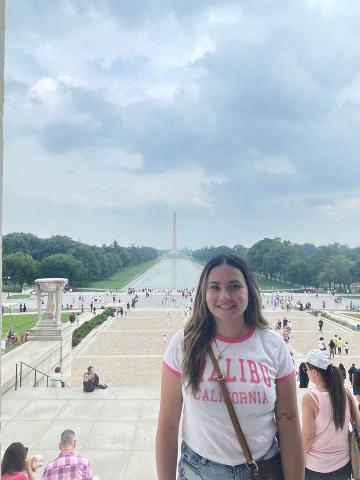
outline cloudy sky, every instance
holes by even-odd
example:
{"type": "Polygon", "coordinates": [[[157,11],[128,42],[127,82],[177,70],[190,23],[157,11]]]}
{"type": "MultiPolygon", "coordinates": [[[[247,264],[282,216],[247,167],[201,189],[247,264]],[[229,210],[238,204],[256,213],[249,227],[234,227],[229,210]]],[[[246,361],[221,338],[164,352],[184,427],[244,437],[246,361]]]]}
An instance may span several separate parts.
{"type": "Polygon", "coordinates": [[[178,243],[180,247],[243,243],[246,247],[265,237],[279,237],[297,242],[327,244],[335,241],[360,246],[360,2],[356,0],[120,0],[18,0],[7,2],[6,27],[6,52],[4,232],[25,231],[44,237],[59,233],[93,244],[109,243],[116,239],[125,246],[131,243],[171,248],[172,212],[176,208],[178,219],[178,243]]]}

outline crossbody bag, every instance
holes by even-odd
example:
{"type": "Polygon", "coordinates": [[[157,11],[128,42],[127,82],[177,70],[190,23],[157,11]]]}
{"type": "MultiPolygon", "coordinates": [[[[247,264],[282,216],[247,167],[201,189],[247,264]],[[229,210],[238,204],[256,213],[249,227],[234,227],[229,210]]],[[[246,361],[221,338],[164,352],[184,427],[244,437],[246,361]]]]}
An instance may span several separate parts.
{"type": "Polygon", "coordinates": [[[350,422],[352,426],[352,430],[349,434],[350,449],[350,453],[353,475],[354,480],[360,480],[360,437],[359,432],[357,427],[356,416],[354,409],[353,398],[346,394],[348,401],[350,412],[350,422]]]}
{"type": "Polygon", "coordinates": [[[220,368],[211,346],[210,347],[209,352],[216,374],[216,379],[219,383],[226,406],[234,429],[235,433],[245,457],[247,466],[251,472],[252,478],[255,480],[283,480],[281,460],[280,453],[271,458],[266,460],[255,461],[252,456],[251,452],[241,428],[228,391],[225,381],[225,377],[220,368]]]}

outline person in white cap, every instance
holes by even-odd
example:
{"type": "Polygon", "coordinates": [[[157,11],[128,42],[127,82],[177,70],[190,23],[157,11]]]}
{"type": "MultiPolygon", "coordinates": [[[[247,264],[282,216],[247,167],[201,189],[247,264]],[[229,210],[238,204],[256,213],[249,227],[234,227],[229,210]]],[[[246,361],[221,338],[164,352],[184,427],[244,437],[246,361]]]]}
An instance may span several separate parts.
{"type": "MultiPolygon", "coordinates": [[[[351,476],[350,450],[348,437],[350,416],[349,401],[355,405],[353,397],[350,391],[344,388],[343,376],[337,367],[333,366],[325,351],[315,350],[308,353],[305,360],[309,380],[315,385],[315,389],[305,394],[302,401],[302,431],[305,454],[305,480],[329,479],[334,480],[349,480],[351,476]]],[[[360,416],[355,406],[353,410],[357,416],[357,426],[360,427],[360,416]]]]}

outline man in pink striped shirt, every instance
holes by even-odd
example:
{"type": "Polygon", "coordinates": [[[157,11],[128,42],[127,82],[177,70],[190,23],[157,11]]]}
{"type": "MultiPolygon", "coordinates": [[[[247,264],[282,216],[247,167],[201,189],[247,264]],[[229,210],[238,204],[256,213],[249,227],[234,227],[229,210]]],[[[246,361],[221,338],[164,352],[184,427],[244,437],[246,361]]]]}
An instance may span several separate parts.
{"type": "Polygon", "coordinates": [[[88,460],[73,453],[76,445],[75,432],[72,430],[68,429],[62,432],[59,446],[61,453],[56,459],[45,467],[41,480],[93,480],[93,475],[88,460]]]}

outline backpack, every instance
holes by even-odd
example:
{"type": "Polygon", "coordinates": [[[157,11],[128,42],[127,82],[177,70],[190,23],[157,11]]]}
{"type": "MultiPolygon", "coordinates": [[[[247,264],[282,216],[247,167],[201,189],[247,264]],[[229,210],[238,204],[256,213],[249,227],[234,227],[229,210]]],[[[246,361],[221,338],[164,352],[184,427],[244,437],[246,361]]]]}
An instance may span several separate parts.
{"type": "Polygon", "coordinates": [[[335,342],[331,339],[329,343],[329,345],[330,349],[334,349],[336,347],[335,342]]]}

